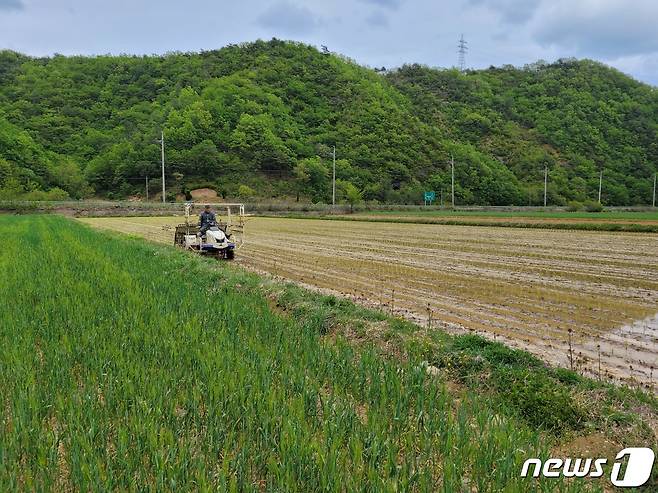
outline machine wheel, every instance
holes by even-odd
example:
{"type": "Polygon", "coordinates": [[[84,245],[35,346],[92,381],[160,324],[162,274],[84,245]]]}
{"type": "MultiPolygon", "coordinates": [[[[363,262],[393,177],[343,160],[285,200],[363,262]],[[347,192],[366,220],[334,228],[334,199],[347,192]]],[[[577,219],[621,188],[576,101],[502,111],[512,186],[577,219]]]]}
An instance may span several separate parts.
{"type": "Polygon", "coordinates": [[[235,253],[233,249],[230,249],[226,251],[226,257],[224,257],[228,260],[233,260],[235,255],[235,253]]]}

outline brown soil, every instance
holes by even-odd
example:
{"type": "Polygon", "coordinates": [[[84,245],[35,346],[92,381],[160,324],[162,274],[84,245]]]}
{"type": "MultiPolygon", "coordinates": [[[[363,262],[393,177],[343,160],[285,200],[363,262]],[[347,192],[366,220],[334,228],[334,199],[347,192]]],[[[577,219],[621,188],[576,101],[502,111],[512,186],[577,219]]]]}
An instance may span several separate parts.
{"type": "Polygon", "coordinates": [[[203,199],[208,199],[212,198],[213,199],[219,197],[216,191],[212,189],[208,188],[201,188],[199,189],[191,190],[191,194],[194,200],[203,199]]]}

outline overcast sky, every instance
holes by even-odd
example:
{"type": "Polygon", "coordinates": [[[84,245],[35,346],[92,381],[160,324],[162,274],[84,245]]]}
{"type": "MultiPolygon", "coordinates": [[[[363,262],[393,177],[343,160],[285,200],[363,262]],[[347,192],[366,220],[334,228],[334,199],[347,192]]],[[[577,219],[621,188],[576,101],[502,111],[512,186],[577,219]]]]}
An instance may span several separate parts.
{"type": "Polygon", "coordinates": [[[233,0],[229,1],[215,0],[0,0],[0,46],[31,55],[128,53],[143,54],[216,49],[230,43],[275,37],[302,41],[318,46],[322,44],[365,65],[391,68],[406,62],[418,62],[432,66],[449,67],[457,65],[457,42],[462,32],[468,44],[467,67],[476,68],[506,64],[522,65],[541,59],[552,61],[561,57],[591,58],[605,62],[645,82],[658,86],[658,0],[454,0],[447,2],[436,0],[233,0]]]}

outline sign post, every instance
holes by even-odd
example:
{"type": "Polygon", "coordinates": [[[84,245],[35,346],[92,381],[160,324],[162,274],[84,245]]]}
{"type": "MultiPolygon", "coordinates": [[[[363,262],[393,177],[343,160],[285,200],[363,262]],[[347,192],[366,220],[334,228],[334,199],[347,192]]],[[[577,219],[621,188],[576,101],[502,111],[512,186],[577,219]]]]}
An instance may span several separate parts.
{"type": "Polygon", "coordinates": [[[424,202],[425,206],[433,204],[432,203],[436,197],[436,193],[433,191],[427,191],[425,192],[424,193],[424,202]]]}

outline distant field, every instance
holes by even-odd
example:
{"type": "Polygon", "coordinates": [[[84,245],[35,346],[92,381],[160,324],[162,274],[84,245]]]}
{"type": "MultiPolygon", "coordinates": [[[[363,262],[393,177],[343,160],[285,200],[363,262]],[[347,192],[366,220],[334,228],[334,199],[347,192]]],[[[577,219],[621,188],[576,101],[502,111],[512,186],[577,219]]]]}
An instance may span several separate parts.
{"type": "MultiPolygon", "coordinates": [[[[596,213],[548,211],[479,211],[458,210],[454,211],[444,210],[412,210],[408,211],[377,211],[359,212],[352,214],[321,215],[322,218],[336,220],[431,224],[513,227],[522,228],[612,231],[643,232],[658,233],[658,212],[633,212],[611,211],[596,213]]],[[[290,217],[305,217],[294,213],[290,217]]]]}
{"type": "Polygon", "coordinates": [[[487,217],[506,218],[511,217],[518,218],[522,217],[535,218],[570,219],[587,219],[596,220],[603,219],[636,220],[658,222],[658,210],[652,212],[620,211],[586,212],[578,211],[574,212],[558,211],[525,210],[517,211],[512,210],[508,211],[496,211],[476,210],[472,211],[464,210],[434,210],[425,211],[421,210],[407,211],[403,212],[397,211],[375,211],[368,213],[371,215],[403,215],[407,216],[442,217],[487,217]]]}
{"type": "MultiPolygon", "coordinates": [[[[481,333],[530,350],[548,361],[601,378],[619,378],[654,386],[658,375],[652,371],[658,355],[658,234],[643,234],[478,227],[467,228],[457,226],[301,219],[249,218],[246,229],[246,246],[238,252],[238,262],[246,266],[347,296],[426,323],[429,315],[435,325],[481,333]]],[[[156,241],[171,243],[171,233],[161,226],[179,223],[181,218],[104,218],[83,220],[98,227],[141,235],[156,241]]]]}

